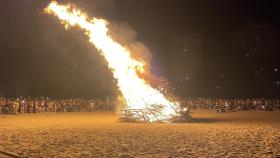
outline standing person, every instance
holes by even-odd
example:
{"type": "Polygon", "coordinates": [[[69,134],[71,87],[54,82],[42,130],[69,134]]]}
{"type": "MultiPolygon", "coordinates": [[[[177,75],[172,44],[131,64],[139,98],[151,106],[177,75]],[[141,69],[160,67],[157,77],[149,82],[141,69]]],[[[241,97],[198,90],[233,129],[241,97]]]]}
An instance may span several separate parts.
{"type": "Polygon", "coordinates": [[[67,104],[65,98],[62,102],[61,107],[61,112],[66,112],[66,106],[67,104]]]}
{"type": "Polygon", "coordinates": [[[261,101],[261,106],[260,110],[265,110],[265,106],[266,102],[264,98],[262,98],[261,101]]]}
{"type": "Polygon", "coordinates": [[[37,114],[39,113],[39,103],[37,99],[34,101],[33,112],[37,114]]]}
{"type": "Polygon", "coordinates": [[[44,98],[41,98],[40,105],[40,109],[41,113],[45,113],[46,111],[45,104],[45,102],[44,98]]]}
{"type": "Polygon", "coordinates": [[[253,99],[252,106],[253,110],[255,111],[257,107],[257,100],[255,99],[253,99]]]}
{"type": "Polygon", "coordinates": [[[273,101],[274,100],[270,99],[268,101],[268,109],[269,111],[273,111],[273,101]]]}
{"type": "Polygon", "coordinates": [[[16,99],[16,101],[15,99],[13,103],[14,107],[13,105],[14,109],[14,114],[17,115],[18,113],[19,108],[20,104],[19,103],[19,99],[16,99]]]}
{"type": "Polygon", "coordinates": [[[50,100],[47,98],[46,97],[44,108],[45,106],[45,112],[48,113],[50,108],[50,100]]]}
{"type": "Polygon", "coordinates": [[[21,100],[20,103],[20,113],[23,114],[25,113],[25,107],[26,103],[25,100],[21,100]]]}
{"type": "Polygon", "coordinates": [[[268,111],[268,108],[269,104],[268,99],[265,99],[264,103],[265,109],[265,111],[268,111]]]}
{"type": "Polygon", "coordinates": [[[0,115],[2,112],[3,107],[4,109],[4,99],[2,98],[0,98],[0,115]]]}
{"type": "Polygon", "coordinates": [[[93,112],[95,108],[95,104],[93,99],[91,102],[90,100],[90,111],[93,112]]]}
{"type": "Polygon", "coordinates": [[[280,99],[276,99],[276,107],[279,111],[280,107],[280,99]]]}
{"type": "Polygon", "coordinates": [[[0,115],[2,112],[2,98],[0,98],[0,115]]]}
{"type": "Polygon", "coordinates": [[[49,99],[47,103],[47,112],[53,112],[53,100],[49,99]]]}
{"type": "Polygon", "coordinates": [[[14,99],[13,101],[12,99],[9,103],[9,104],[11,108],[11,114],[16,114],[16,107],[14,99]]]}
{"type": "Polygon", "coordinates": [[[12,108],[11,100],[10,99],[6,99],[4,107],[5,106],[6,107],[5,110],[6,108],[5,113],[10,114],[12,114],[13,111],[12,110],[13,106],[12,108]]]}
{"type": "Polygon", "coordinates": [[[29,113],[34,113],[34,102],[35,101],[31,100],[30,99],[28,107],[29,113]]]}
{"type": "Polygon", "coordinates": [[[53,112],[57,112],[58,104],[57,102],[59,101],[55,100],[53,102],[53,112]]]}
{"type": "Polygon", "coordinates": [[[246,103],[245,99],[241,99],[241,102],[242,110],[246,110],[246,103]]]}
{"type": "Polygon", "coordinates": [[[249,110],[249,106],[250,102],[249,104],[249,99],[247,98],[245,99],[244,100],[244,110],[249,110]]]}

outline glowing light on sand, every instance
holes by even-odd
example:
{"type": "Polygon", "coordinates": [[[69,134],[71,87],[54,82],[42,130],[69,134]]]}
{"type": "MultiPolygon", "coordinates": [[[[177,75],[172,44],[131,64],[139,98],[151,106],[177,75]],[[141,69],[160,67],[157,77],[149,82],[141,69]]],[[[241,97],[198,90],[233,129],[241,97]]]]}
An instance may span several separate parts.
{"type": "Polygon", "coordinates": [[[107,62],[109,67],[113,73],[114,78],[118,80],[117,85],[125,100],[127,105],[126,109],[133,109],[146,111],[150,109],[155,109],[155,112],[150,112],[144,113],[145,121],[151,122],[158,121],[167,121],[174,116],[178,116],[178,103],[169,100],[158,90],[149,85],[144,79],[140,78],[137,74],[146,72],[144,68],[145,64],[135,59],[131,56],[131,52],[126,48],[117,42],[110,36],[108,32],[108,28],[109,22],[103,19],[94,18],[90,19],[86,14],[72,5],[63,5],[59,4],[53,0],[45,10],[46,12],[55,16],[64,24],[66,29],[70,26],[77,26],[81,28],[89,38],[89,42],[93,44],[99,51],[101,55],[105,58],[107,62]]]}

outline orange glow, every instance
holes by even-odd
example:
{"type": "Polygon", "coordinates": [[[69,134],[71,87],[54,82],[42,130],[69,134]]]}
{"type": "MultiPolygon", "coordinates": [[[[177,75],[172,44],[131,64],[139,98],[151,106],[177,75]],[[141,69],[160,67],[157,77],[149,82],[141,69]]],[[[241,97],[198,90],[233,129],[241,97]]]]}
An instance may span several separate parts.
{"type": "Polygon", "coordinates": [[[45,10],[46,12],[55,16],[64,24],[66,29],[70,26],[77,26],[81,28],[89,38],[89,42],[93,44],[104,58],[107,60],[108,66],[112,72],[114,77],[118,81],[117,84],[120,91],[125,99],[126,103],[126,109],[136,109],[143,110],[158,107],[162,107],[156,115],[147,114],[148,122],[160,121],[167,122],[171,118],[178,115],[178,103],[169,100],[158,90],[154,88],[147,82],[138,75],[145,72],[145,63],[139,61],[131,56],[131,52],[126,48],[117,42],[113,40],[111,36],[108,33],[108,28],[109,22],[103,19],[94,18],[90,19],[86,14],[71,5],[63,5],[59,4],[53,0],[45,10]]]}

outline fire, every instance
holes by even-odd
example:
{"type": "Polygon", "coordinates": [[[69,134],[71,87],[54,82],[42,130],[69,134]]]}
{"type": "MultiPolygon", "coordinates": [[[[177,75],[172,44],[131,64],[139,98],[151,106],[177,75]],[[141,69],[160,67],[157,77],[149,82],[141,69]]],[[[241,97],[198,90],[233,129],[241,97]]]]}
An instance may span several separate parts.
{"type": "Polygon", "coordinates": [[[55,1],[52,1],[45,10],[46,12],[55,16],[64,24],[66,29],[70,26],[76,26],[80,27],[89,38],[89,42],[93,44],[104,58],[106,59],[108,66],[113,73],[114,78],[117,79],[117,83],[118,87],[124,98],[126,102],[126,109],[141,110],[144,118],[138,118],[142,121],[152,122],[159,121],[167,122],[173,117],[178,115],[178,103],[170,100],[165,97],[160,91],[154,88],[147,82],[143,79],[138,76],[139,72],[144,74],[145,70],[145,63],[139,61],[131,56],[131,52],[126,48],[117,42],[109,35],[107,26],[111,24],[107,20],[95,18],[89,19],[87,15],[80,10],[76,8],[72,5],[63,5],[59,4],[55,1]],[[153,112],[150,111],[152,108],[153,112]]]}

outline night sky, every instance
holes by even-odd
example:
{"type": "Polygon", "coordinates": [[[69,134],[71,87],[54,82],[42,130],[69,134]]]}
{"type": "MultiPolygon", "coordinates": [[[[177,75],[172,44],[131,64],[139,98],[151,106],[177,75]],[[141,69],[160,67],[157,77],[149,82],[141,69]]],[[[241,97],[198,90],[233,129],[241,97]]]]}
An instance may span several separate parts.
{"type": "MultiPolygon", "coordinates": [[[[70,29],[70,31],[65,31],[64,27],[53,17],[45,14],[42,11],[50,1],[44,0],[1,0],[0,3],[0,70],[1,74],[0,81],[0,91],[1,95],[10,96],[17,96],[21,95],[26,96],[75,97],[104,97],[114,95],[116,87],[111,75],[103,58],[99,56],[94,47],[87,42],[87,38],[77,29],[70,29]]],[[[84,0],[70,1],[59,1],[60,2],[71,2],[76,4],[82,8],[91,15],[95,15],[99,17],[106,17],[111,20],[120,23],[125,23],[129,25],[136,31],[138,35],[137,39],[145,44],[151,51],[154,57],[152,61],[154,67],[159,70],[162,75],[171,80],[169,59],[172,55],[172,37],[182,34],[195,33],[201,33],[203,38],[203,56],[205,65],[210,68],[205,70],[205,74],[214,73],[210,67],[222,67],[228,59],[228,54],[231,53],[231,40],[233,32],[242,26],[249,22],[260,22],[264,21],[272,24],[279,29],[279,19],[280,11],[276,1],[268,0],[256,1],[258,0],[207,0],[121,0],[117,0],[113,3],[108,0],[84,0]]],[[[228,82],[231,86],[238,86],[233,80],[229,79],[228,82]]],[[[207,95],[204,92],[200,95],[207,95]]],[[[204,84],[213,84],[205,82],[204,84]]]]}

